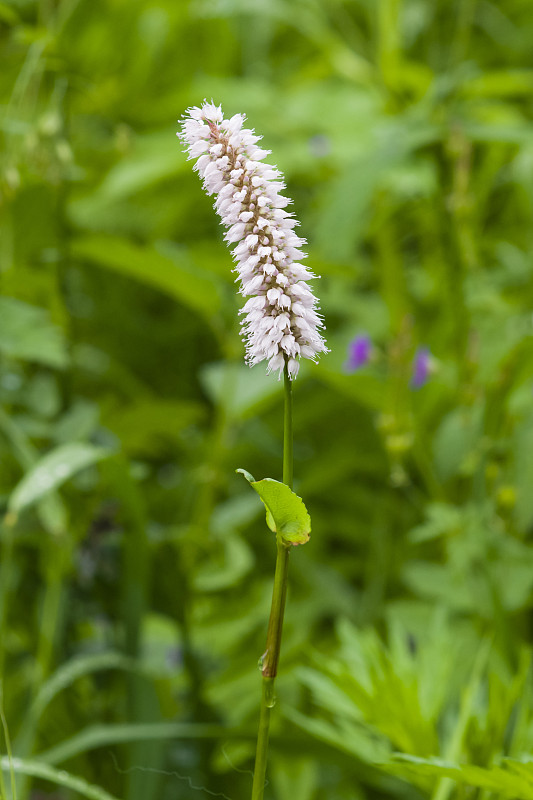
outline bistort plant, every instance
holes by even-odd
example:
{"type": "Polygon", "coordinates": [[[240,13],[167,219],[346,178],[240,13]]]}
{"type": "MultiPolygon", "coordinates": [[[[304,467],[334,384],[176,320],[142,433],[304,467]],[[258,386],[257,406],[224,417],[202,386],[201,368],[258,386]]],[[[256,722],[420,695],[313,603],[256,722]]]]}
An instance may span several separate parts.
{"type": "Polygon", "coordinates": [[[245,118],[241,113],[225,119],[220,107],[204,102],[203,106],[190,108],[184,118],[178,135],[186,145],[190,159],[196,159],[195,166],[209,195],[216,195],[215,208],[226,230],[225,239],[232,246],[241,293],[247,299],[241,312],[244,316],[242,328],[247,362],[252,366],[266,360],[268,364],[267,370],[284,374],[285,403],[284,422],[283,483],[268,478],[257,481],[244,470],[240,470],[258,493],[266,507],[268,526],[276,533],[277,553],[272,602],[265,652],[262,657],[262,697],[252,793],[252,800],[262,800],[264,792],[271,710],[275,703],[274,686],[280,652],[287,584],[289,557],[292,546],[307,542],[310,532],[310,519],[303,502],[292,490],[292,381],[297,377],[301,358],[315,359],[328,350],[320,331],[324,324],[317,311],[317,301],[307,282],[316,276],[300,262],[305,256],[301,249],[306,242],[294,232],[297,222],[292,214],[284,209],[291,201],[281,193],[285,186],[280,171],[263,161],[270,152],[258,147],[259,136],[243,126],[245,118]]]}

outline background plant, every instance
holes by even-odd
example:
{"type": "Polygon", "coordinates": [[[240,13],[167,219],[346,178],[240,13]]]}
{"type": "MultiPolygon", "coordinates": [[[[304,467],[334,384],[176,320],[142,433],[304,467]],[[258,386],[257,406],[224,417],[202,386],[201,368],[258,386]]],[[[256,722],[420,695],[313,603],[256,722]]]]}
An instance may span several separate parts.
{"type": "MultiPolygon", "coordinates": [[[[532,415],[531,143],[533,78],[529,64],[533,21],[528,3],[380,1],[156,2],[19,0],[0,4],[1,100],[0,327],[0,490],[4,515],[0,585],[2,706],[14,754],[19,798],[36,791],[107,793],[120,798],[198,797],[198,786],[234,797],[248,797],[253,753],[259,676],[256,664],[263,647],[274,558],[259,503],[233,468],[245,464],[252,474],[280,478],[282,385],[243,365],[230,263],[208,200],[202,196],[175,140],[176,118],[189,106],[213,95],[231,114],[244,110],[275,152],[309,243],[309,265],[322,277],[320,294],[332,353],[318,366],[302,370],[295,386],[295,487],[314,517],[311,542],[294,553],[279,692],[285,714],[273,732],[270,798],[529,798],[533,782],[524,755],[531,751],[530,648],[533,574],[531,473],[532,415]],[[371,337],[372,357],[361,369],[346,373],[348,344],[361,333],[371,337]],[[412,386],[413,358],[422,346],[430,349],[433,369],[420,389],[412,386]]],[[[8,771],[1,792],[11,792],[8,771]]]]}

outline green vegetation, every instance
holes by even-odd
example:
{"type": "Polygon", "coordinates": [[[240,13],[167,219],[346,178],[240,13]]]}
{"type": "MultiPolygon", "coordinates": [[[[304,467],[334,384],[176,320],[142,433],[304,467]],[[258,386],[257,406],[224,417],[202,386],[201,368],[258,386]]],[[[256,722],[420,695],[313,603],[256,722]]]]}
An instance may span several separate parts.
{"type": "Polygon", "coordinates": [[[294,488],[313,520],[309,543],[294,548],[270,743],[267,800],[525,800],[533,797],[533,539],[533,129],[532,6],[525,0],[38,0],[3,0],[0,4],[0,722],[0,796],[148,800],[250,797],[261,682],[258,660],[264,649],[276,549],[260,500],[236,469],[244,468],[257,478],[282,479],[283,382],[243,364],[232,263],[215,216],[176,140],[177,118],[190,106],[212,97],[229,115],[244,111],[285,174],[315,273],[331,351],[317,366],[304,364],[294,385],[294,488]],[[370,361],[356,370],[346,369],[349,343],[365,332],[373,341],[370,361]],[[431,353],[429,377],[413,386],[413,359],[426,346],[431,353]]]}

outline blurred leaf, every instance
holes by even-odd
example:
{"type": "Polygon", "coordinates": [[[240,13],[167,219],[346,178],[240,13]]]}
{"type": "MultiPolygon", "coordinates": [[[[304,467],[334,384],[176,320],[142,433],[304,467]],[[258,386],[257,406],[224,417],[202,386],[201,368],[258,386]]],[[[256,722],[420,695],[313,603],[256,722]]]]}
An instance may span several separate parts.
{"type": "Polygon", "coordinates": [[[471,408],[457,408],[450,412],[442,421],[434,437],[434,454],[436,466],[441,477],[446,480],[457,474],[461,474],[464,470],[469,468],[467,458],[472,455],[479,443],[482,417],[482,409],[478,406],[471,408]]]}
{"type": "Polygon", "coordinates": [[[162,131],[135,137],[132,150],[109,171],[100,187],[91,199],[95,206],[110,200],[116,200],[140,191],[162,180],[169,180],[189,169],[186,158],[181,152],[180,143],[167,127],[162,131]]]}
{"type": "Polygon", "coordinates": [[[90,654],[77,656],[60,666],[41,687],[32,705],[32,712],[39,715],[53,699],[56,695],[70,686],[81,677],[101,670],[118,669],[131,669],[135,667],[135,662],[131,659],[118,652],[103,652],[105,653],[90,654]]]}
{"type": "Polygon", "coordinates": [[[279,800],[311,800],[315,796],[318,777],[318,765],[304,757],[298,758],[291,755],[285,757],[278,755],[272,759],[272,778],[279,800]]]}
{"type": "Polygon", "coordinates": [[[57,421],[55,425],[54,434],[55,441],[59,444],[62,444],[73,441],[85,441],[93,435],[98,424],[100,413],[99,404],[83,399],[74,402],[70,407],[57,421]]]}
{"type": "Polygon", "coordinates": [[[173,249],[171,257],[167,248],[164,254],[155,247],[140,247],[118,237],[96,236],[75,239],[71,246],[74,257],[96,263],[103,267],[114,270],[136,280],[150,285],[160,290],[205,316],[211,321],[212,316],[221,308],[221,298],[216,284],[210,276],[200,273],[192,260],[185,250],[173,249]]]}
{"type": "Polygon", "coordinates": [[[504,69],[498,70],[487,71],[477,77],[470,80],[463,84],[462,89],[467,96],[474,97],[507,97],[515,95],[530,95],[533,91],[533,71],[529,70],[518,70],[504,69]]]}
{"type": "Polygon", "coordinates": [[[366,132],[367,147],[348,163],[344,163],[342,169],[327,191],[322,206],[322,211],[314,238],[322,251],[332,258],[340,260],[350,259],[365,227],[373,194],[385,177],[407,157],[411,150],[436,138],[437,130],[426,123],[418,124],[400,118],[390,123],[386,123],[366,132]]]}
{"type": "Polygon", "coordinates": [[[221,562],[212,555],[210,562],[200,567],[194,578],[194,586],[199,591],[207,592],[220,591],[236,585],[244,575],[248,573],[253,566],[254,558],[249,546],[237,535],[227,532],[223,536],[222,542],[223,550],[221,562]]]}
{"type": "Polygon", "coordinates": [[[265,408],[276,398],[281,397],[282,385],[273,375],[267,375],[263,363],[251,369],[243,363],[233,363],[220,362],[206,365],[201,372],[201,379],[212,400],[226,408],[228,413],[237,418],[247,418],[265,408]]]}
{"type": "Polygon", "coordinates": [[[17,14],[13,8],[9,4],[5,2],[0,2],[0,19],[4,22],[9,25],[15,25],[19,22],[19,18],[17,14]]]}
{"type": "Polygon", "coordinates": [[[102,725],[94,725],[83,730],[66,740],[44,752],[39,753],[40,765],[44,769],[47,764],[59,764],[85,752],[110,745],[131,742],[146,742],[170,739],[217,739],[230,734],[223,726],[212,724],[205,724],[162,722],[161,723],[102,725]]]}
{"type": "Polygon", "coordinates": [[[464,581],[464,577],[453,573],[445,565],[413,560],[405,566],[403,575],[406,583],[417,595],[430,598],[437,602],[444,602],[452,608],[463,611],[472,609],[475,602],[470,584],[464,581]]]}
{"type": "Polygon", "coordinates": [[[180,631],[175,621],[165,614],[145,614],[142,625],[141,638],[141,656],[142,660],[139,666],[155,675],[164,676],[175,674],[176,670],[176,665],[179,661],[181,655],[180,648],[180,631]]]}
{"type": "Polygon", "coordinates": [[[409,537],[412,542],[417,543],[423,542],[459,532],[462,519],[461,514],[457,508],[441,503],[436,503],[428,506],[427,511],[428,520],[415,528],[410,532],[409,537]]]}
{"type": "Polygon", "coordinates": [[[387,744],[385,737],[380,737],[374,732],[339,715],[330,721],[304,714],[293,708],[286,708],[283,713],[291,722],[318,739],[338,749],[367,763],[380,763],[390,756],[390,748],[387,744]]]}
{"type": "Polygon", "coordinates": [[[55,376],[47,374],[39,374],[34,377],[28,387],[26,400],[28,408],[41,417],[48,418],[53,417],[59,412],[61,405],[61,399],[58,384],[55,376]]]}
{"type": "Polygon", "coordinates": [[[141,398],[128,405],[104,414],[103,421],[119,439],[126,453],[150,455],[157,454],[163,444],[168,447],[171,442],[178,440],[184,429],[193,424],[199,422],[203,415],[203,409],[199,404],[191,402],[178,402],[171,400],[141,398]]]}
{"type": "MultiPolygon", "coordinates": [[[[27,472],[37,464],[39,459],[39,453],[29,440],[26,434],[17,422],[0,408],[0,429],[10,443],[17,462],[27,472]]],[[[38,503],[38,514],[46,531],[57,533],[65,531],[67,519],[67,510],[60,497],[55,493],[49,493],[38,503]]]]}
{"type": "Polygon", "coordinates": [[[68,361],[64,339],[59,329],[50,323],[48,314],[45,310],[27,304],[11,297],[0,297],[0,352],[8,357],[37,362],[51,367],[62,368],[66,367],[68,361]]]}
{"type": "Polygon", "coordinates": [[[337,391],[348,397],[352,398],[355,402],[374,410],[382,410],[386,399],[386,388],[384,382],[375,375],[362,373],[351,375],[344,374],[340,371],[334,371],[327,365],[320,364],[316,369],[317,375],[323,382],[331,386],[337,391]]]}
{"type": "Polygon", "coordinates": [[[67,789],[90,800],[115,800],[117,799],[100,787],[90,783],[79,777],[75,776],[64,770],[58,770],[37,760],[25,760],[18,758],[10,759],[6,757],[0,757],[0,768],[5,772],[9,772],[12,768],[16,774],[37,777],[67,789]]]}
{"type": "Polygon", "coordinates": [[[86,468],[111,455],[111,451],[81,442],[61,445],[44,456],[28,472],[13,491],[9,499],[8,510],[13,514],[17,515],[35,502],[44,498],[81,470],[86,468]]]}
{"type": "Polygon", "coordinates": [[[523,119],[518,118],[514,124],[501,125],[497,124],[480,124],[473,122],[465,125],[465,133],[471,141],[478,143],[503,143],[519,145],[525,145],[530,143],[529,126],[523,119]]]}
{"type": "Polygon", "coordinates": [[[504,767],[494,766],[487,768],[470,765],[459,765],[435,758],[429,759],[419,758],[414,756],[397,754],[395,762],[389,762],[387,766],[390,770],[405,777],[416,775],[442,778],[447,777],[460,783],[494,792],[502,793],[505,797],[509,796],[529,800],[533,799],[533,767],[508,759],[504,762],[504,767]]]}

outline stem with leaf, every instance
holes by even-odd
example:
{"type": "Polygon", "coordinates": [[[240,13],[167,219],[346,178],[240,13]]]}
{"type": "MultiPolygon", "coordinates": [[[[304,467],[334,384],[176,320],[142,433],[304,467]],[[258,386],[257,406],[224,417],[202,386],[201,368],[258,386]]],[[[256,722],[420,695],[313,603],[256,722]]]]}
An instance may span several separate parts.
{"type": "MultiPolygon", "coordinates": [[[[281,642],[287,587],[290,545],[283,540],[279,530],[276,537],[277,543],[277,554],[271,610],[268,627],[266,649],[262,659],[262,694],[252,794],[252,800],[262,800],[264,791],[268,749],[271,710],[275,703],[274,686],[280,654],[281,642]]],[[[283,483],[292,489],[293,467],[292,391],[292,385],[288,373],[287,364],[285,364],[284,373],[284,438],[283,461],[283,483]]]]}

